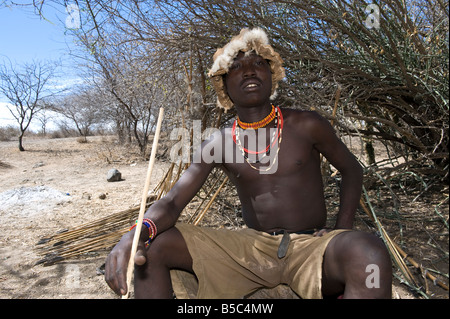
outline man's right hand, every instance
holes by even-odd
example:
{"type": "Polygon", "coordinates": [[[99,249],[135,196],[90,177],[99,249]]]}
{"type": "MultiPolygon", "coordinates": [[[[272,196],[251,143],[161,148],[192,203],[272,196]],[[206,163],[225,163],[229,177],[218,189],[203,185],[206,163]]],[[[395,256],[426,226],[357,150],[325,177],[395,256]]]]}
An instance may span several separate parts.
{"type": "MultiPolygon", "coordinates": [[[[127,293],[128,289],[126,281],[127,271],[129,260],[131,253],[131,249],[134,235],[134,231],[130,231],[123,236],[119,242],[113,249],[107,257],[105,265],[105,279],[109,287],[118,295],[124,295],[127,293]]],[[[146,257],[145,241],[147,237],[141,235],[135,256],[134,261],[136,265],[144,265],[146,261],[146,257]]]]}

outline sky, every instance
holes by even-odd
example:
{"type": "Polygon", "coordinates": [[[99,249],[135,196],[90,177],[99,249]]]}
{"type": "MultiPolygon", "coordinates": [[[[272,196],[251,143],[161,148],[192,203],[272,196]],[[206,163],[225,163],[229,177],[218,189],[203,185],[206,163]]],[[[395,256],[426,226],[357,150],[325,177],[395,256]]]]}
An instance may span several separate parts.
{"type": "MultiPolygon", "coordinates": [[[[56,80],[67,83],[77,80],[76,67],[71,68],[70,57],[68,54],[68,48],[72,45],[70,37],[65,34],[64,24],[69,14],[62,8],[57,9],[50,7],[44,8],[44,15],[47,20],[42,19],[33,12],[32,8],[25,9],[16,7],[12,8],[0,7],[0,63],[9,59],[13,65],[26,63],[34,60],[53,61],[61,60],[64,67],[64,77],[56,80]]],[[[5,105],[8,101],[4,96],[0,95],[0,127],[10,125],[18,126],[5,105]]],[[[36,123],[32,124],[32,129],[39,127],[37,120],[36,123]]]]}

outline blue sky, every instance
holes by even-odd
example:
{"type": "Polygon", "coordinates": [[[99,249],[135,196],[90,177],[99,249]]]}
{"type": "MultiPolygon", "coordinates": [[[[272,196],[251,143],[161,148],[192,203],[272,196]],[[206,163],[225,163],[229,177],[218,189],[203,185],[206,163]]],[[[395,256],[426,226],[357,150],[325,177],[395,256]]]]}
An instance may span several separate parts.
{"type": "MultiPolygon", "coordinates": [[[[48,6],[44,8],[44,14],[47,20],[42,19],[33,12],[32,8],[25,9],[16,7],[12,8],[0,7],[0,64],[7,58],[14,64],[22,64],[34,60],[50,60],[54,61],[61,60],[64,66],[64,71],[65,77],[57,80],[62,81],[74,80],[77,77],[76,72],[76,68],[71,68],[70,57],[68,54],[68,46],[70,48],[72,39],[65,33],[64,23],[67,15],[63,7],[57,9],[48,6]]],[[[11,125],[16,124],[3,103],[8,102],[6,98],[0,95],[0,126],[11,125]]]]}
{"type": "Polygon", "coordinates": [[[15,61],[20,62],[29,61],[33,59],[57,59],[64,55],[67,46],[66,41],[68,40],[64,34],[64,29],[61,22],[61,18],[65,12],[58,12],[53,8],[49,7],[44,13],[48,18],[48,21],[42,19],[35,15],[31,9],[21,9],[16,7],[14,8],[0,8],[0,55],[8,57],[13,62],[15,61]]]}

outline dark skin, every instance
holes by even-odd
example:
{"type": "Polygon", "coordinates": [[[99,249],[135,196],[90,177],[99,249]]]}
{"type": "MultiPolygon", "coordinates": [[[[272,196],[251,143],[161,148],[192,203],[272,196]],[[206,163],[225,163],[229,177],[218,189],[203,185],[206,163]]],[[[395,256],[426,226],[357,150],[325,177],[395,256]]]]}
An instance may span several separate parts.
{"type": "MultiPolygon", "coordinates": [[[[141,239],[135,259],[135,295],[139,298],[172,298],[172,291],[169,270],[176,267],[193,273],[192,260],[183,237],[174,226],[182,210],[196,194],[214,167],[221,167],[235,185],[241,202],[244,221],[248,227],[262,231],[271,232],[284,229],[292,232],[315,229],[314,236],[321,236],[331,230],[324,227],[327,214],[325,204],[320,166],[320,153],[341,173],[340,207],[334,229],[351,229],[361,193],[362,181],[362,168],[344,144],[338,139],[329,123],[315,112],[311,112],[283,109],[282,113],[284,118],[284,125],[276,169],[269,174],[262,174],[242,160],[230,161],[224,158],[219,162],[208,162],[192,163],[169,193],[146,212],[146,217],[154,220],[158,228],[158,235],[147,250],[143,247],[148,234],[146,227],[142,227],[141,239]]],[[[331,240],[325,252],[323,265],[322,292],[324,296],[343,294],[343,298],[391,298],[391,260],[382,242],[374,236],[362,232],[350,231],[339,234],[331,240]],[[380,270],[380,288],[367,288],[365,282],[367,277],[366,268],[368,264],[376,264],[380,270]]],[[[256,54],[245,55],[240,51],[225,78],[227,92],[234,103],[239,117],[243,122],[256,122],[270,114],[271,74],[268,62],[256,54]]],[[[125,234],[107,258],[105,275],[108,285],[118,294],[126,294],[126,272],[134,231],[125,234]]],[[[232,152],[236,159],[241,155],[228,130],[222,130],[221,134],[215,134],[202,144],[202,148],[215,149],[221,148],[225,152],[232,152]]],[[[256,138],[266,138],[266,144],[270,142],[270,134],[263,134],[259,131],[256,138]]],[[[275,127],[270,122],[265,129],[275,127]]],[[[265,167],[256,162],[255,167],[265,167]]]]}

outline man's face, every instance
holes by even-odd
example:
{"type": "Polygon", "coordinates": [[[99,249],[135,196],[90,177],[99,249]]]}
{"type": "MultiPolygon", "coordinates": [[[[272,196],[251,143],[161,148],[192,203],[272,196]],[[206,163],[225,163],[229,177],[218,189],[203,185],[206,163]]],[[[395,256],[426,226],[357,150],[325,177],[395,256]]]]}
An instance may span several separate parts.
{"type": "Polygon", "coordinates": [[[270,98],[272,85],[272,75],[269,63],[263,58],[253,52],[246,56],[243,52],[239,52],[233,63],[230,67],[228,72],[225,76],[225,87],[230,98],[237,107],[246,107],[257,106],[265,103],[270,102],[270,98]]]}

